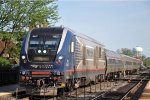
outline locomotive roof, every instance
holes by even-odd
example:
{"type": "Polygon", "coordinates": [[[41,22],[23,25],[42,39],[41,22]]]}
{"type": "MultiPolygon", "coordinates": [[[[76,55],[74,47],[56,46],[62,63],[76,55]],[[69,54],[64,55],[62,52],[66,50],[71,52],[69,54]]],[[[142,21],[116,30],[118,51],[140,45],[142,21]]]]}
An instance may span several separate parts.
{"type": "Polygon", "coordinates": [[[69,28],[65,27],[66,29],[70,31],[75,35],[81,38],[83,38],[89,41],[93,42],[102,46],[105,46],[103,44],[96,40],[86,35],[75,31],[69,28]]]}
{"type": "Polygon", "coordinates": [[[32,31],[31,29],[32,33],[32,34],[37,33],[41,33],[41,31],[47,33],[52,33],[50,32],[57,33],[62,33],[63,29],[64,28],[56,27],[42,27],[40,28],[34,28],[32,31]]]}

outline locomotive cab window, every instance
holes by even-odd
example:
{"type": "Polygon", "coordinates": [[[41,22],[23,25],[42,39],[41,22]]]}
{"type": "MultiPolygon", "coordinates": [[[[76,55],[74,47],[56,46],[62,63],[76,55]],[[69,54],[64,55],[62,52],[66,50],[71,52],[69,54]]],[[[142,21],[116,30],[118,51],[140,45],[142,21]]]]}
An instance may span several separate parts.
{"type": "Polygon", "coordinates": [[[57,49],[60,39],[61,36],[59,35],[31,35],[30,38],[29,46],[30,48],[41,47],[55,49],[57,49]]]}
{"type": "Polygon", "coordinates": [[[36,47],[40,44],[43,44],[42,38],[38,35],[31,35],[30,38],[29,46],[32,47],[36,47]]]}
{"type": "Polygon", "coordinates": [[[45,41],[45,47],[47,48],[51,48],[55,50],[59,47],[58,46],[60,40],[60,36],[58,35],[51,35],[53,36],[48,36],[46,37],[44,43],[45,41]]]}

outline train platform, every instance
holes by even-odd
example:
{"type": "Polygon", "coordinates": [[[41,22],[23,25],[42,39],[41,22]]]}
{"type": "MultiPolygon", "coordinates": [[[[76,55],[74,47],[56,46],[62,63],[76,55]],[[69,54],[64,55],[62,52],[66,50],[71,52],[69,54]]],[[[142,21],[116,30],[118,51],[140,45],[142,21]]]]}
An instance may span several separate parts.
{"type": "Polygon", "coordinates": [[[139,100],[150,100],[150,81],[149,81],[143,91],[143,92],[140,97],[139,100]]]}
{"type": "Polygon", "coordinates": [[[16,92],[17,91],[19,91],[26,90],[18,85],[20,84],[13,84],[11,85],[0,86],[0,100],[2,100],[6,98],[11,98],[12,94],[16,92]]]}

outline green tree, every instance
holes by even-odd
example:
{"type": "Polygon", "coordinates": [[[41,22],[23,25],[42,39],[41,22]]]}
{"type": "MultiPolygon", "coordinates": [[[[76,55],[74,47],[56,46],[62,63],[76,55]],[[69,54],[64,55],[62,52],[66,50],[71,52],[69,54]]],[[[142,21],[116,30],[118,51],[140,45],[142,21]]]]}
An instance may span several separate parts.
{"type": "Polygon", "coordinates": [[[146,57],[148,58],[145,58],[143,62],[144,66],[150,66],[150,57],[146,57]]]}
{"type": "Polygon", "coordinates": [[[125,55],[133,57],[133,53],[132,50],[131,50],[127,48],[121,48],[123,49],[118,49],[117,52],[125,55]]]}
{"type": "Polygon", "coordinates": [[[7,59],[3,57],[0,57],[0,70],[9,70],[11,67],[10,61],[7,59]]]}
{"type": "Polygon", "coordinates": [[[57,8],[56,0],[0,0],[0,11],[1,9],[0,18],[0,40],[4,42],[5,46],[0,54],[1,56],[7,49],[12,56],[13,57],[17,57],[14,55],[19,55],[17,54],[20,49],[20,45],[18,41],[18,39],[22,38],[24,34],[29,27],[34,27],[37,25],[43,25],[47,24],[48,26],[52,26],[58,21],[59,17],[58,13],[57,8]],[[11,49],[10,47],[9,49],[8,44],[11,42],[9,41],[13,41],[14,45],[11,49]]]}
{"type": "Polygon", "coordinates": [[[142,55],[141,59],[143,62],[146,57],[145,55],[142,55]]]}
{"type": "Polygon", "coordinates": [[[0,16],[0,30],[3,31],[17,32],[21,32],[25,30],[27,27],[31,26],[40,25],[45,23],[48,22],[48,25],[51,26],[59,19],[58,13],[57,9],[56,0],[0,0],[0,7],[1,11],[0,16]]]}

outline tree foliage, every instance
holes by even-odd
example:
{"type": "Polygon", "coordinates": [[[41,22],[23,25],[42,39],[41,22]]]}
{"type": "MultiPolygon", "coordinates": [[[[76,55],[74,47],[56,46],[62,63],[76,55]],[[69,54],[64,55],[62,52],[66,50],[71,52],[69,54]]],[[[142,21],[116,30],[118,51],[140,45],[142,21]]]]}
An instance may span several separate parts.
{"type": "Polygon", "coordinates": [[[7,70],[11,68],[11,65],[9,60],[3,57],[0,57],[0,70],[7,70]]]}
{"type": "Polygon", "coordinates": [[[48,25],[52,25],[57,21],[59,17],[58,18],[57,6],[55,0],[0,0],[0,7],[1,11],[0,16],[0,30],[2,31],[19,32],[24,31],[27,27],[31,26],[40,25],[48,22],[48,25]]]}
{"type": "Polygon", "coordinates": [[[145,58],[143,62],[144,66],[150,66],[150,57],[146,57],[148,58],[145,58]]]}
{"type": "Polygon", "coordinates": [[[43,25],[47,24],[48,26],[52,26],[57,22],[59,18],[57,8],[56,0],[0,0],[0,11],[1,9],[0,18],[0,42],[1,40],[4,44],[4,47],[2,51],[1,53],[0,51],[0,57],[5,52],[9,53],[9,55],[13,58],[19,57],[18,56],[20,48],[20,43],[17,41],[21,38],[22,38],[26,30],[30,27],[32,28],[38,25],[43,25]],[[9,45],[12,41],[13,45],[11,48],[9,45]]]}
{"type": "Polygon", "coordinates": [[[121,54],[128,55],[126,56],[134,57],[141,60],[142,62],[146,57],[146,56],[141,54],[137,56],[137,52],[134,48],[133,50],[126,48],[120,48],[122,49],[118,49],[117,52],[121,54]]]}
{"type": "Polygon", "coordinates": [[[118,49],[117,52],[125,55],[133,57],[134,54],[133,51],[127,48],[121,48],[123,49],[118,49]]]}

